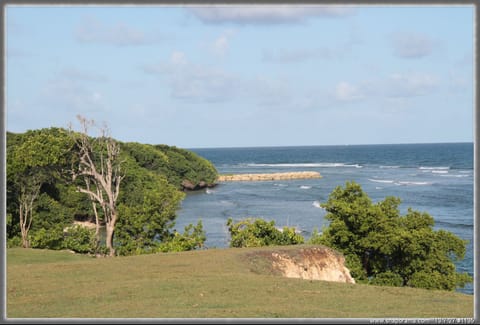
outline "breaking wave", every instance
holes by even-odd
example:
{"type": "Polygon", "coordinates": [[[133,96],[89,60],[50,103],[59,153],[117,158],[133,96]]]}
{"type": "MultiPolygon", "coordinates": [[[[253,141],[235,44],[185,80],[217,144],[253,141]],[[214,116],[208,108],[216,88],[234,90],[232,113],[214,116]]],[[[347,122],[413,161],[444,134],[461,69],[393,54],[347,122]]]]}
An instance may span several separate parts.
{"type": "Polygon", "coordinates": [[[421,170],[447,170],[451,168],[447,166],[433,167],[426,167],[422,166],[418,168],[421,170]]]}
{"type": "Polygon", "coordinates": [[[327,168],[336,167],[357,168],[363,168],[363,166],[356,164],[334,163],[281,163],[271,164],[255,163],[251,163],[246,165],[249,167],[320,167],[327,168]]]}
{"type": "Polygon", "coordinates": [[[370,181],[380,183],[394,183],[394,181],[393,180],[389,180],[373,179],[367,179],[370,181]]]}
{"type": "Polygon", "coordinates": [[[397,185],[428,185],[431,183],[427,182],[422,182],[406,181],[400,181],[395,183],[397,185]]]}
{"type": "Polygon", "coordinates": [[[312,207],[313,206],[317,208],[322,208],[319,201],[315,201],[312,203],[312,207]]]}

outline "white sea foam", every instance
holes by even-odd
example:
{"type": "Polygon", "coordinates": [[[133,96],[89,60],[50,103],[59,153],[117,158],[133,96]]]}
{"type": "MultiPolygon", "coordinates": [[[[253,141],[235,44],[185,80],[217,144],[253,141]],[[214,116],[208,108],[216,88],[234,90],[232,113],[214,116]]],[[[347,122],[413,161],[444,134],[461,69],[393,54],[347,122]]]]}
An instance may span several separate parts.
{"type": "Polygon", "coordinates": [[[288,185],[287,184],[277,183],[272,184],[275,186],[282,187],[287,187],[288,185]]]}
{"type": "Polygon", "coordinates": [[[379,190],[383,189],[383,187],[376,186],[375,189],[379,190]]]}
{"type": "Polygon", "coordinates": [[[315,207],[318,208],[322,208],[319,201],[315,201],[311,204],[315,207]]]}
{"type": "MultiPolygon", "coordinates": [[[[398,184],[401,185],[428,185],[431,183],[425,182],[421,182],[405,181],[399,181],[398,184]]],[[[395,184],[397,184],[396,182],[395,184]]]]}
{"type": "Polygon", "coordinates": [[[464,177],[468,177],[472,175],[465,174],[457,175],[459,174],[455,175],[450,174],[446,175],[448,174],[443,174],[439,176],[446,177],[455,177],[459,178],[464,177]]]}
{"type": "Polygon", "coordinates": [[[267,164],[263,164],[251,163],[246,165],[249,167],[329,167],[346,167],[363,168],[363,166],[356,164],[333,163],[289,163],[267,164]]]}
{"type": "Polygon", "coordinates": [[[392,183],[394,182],[393,180],[389,180],[373,179],[369,179],[369,181],[380,183],[392,183]]]}
{"type": "Polygon", "coordinates": [[[301,187],[300,185],[300,189],[311,189],[311,186],[302,185],[301,187]]]}
{"type": "Polygon", "coordinates": [[[211,194],[215,193],[215,191],[207,188],[206,190],[206,194],[211,194]]]}
{"type": "Polygon", "coordinates": [[[380,168],[385,169],[393,169],[400,168],[400,166],[380,166],[380,168]]]}
{"type": "Polygon", "coordinates": [[[433,167],[424,167],[422,166],[418,168],[421,170],[447,170],[451,168],[447,166],[433,167]]]}
{"type": "Polygon", "coordinates": [[[449,171],[447,170],[432,170],[431,172],[435,174],[448,174],[449,171]]]}

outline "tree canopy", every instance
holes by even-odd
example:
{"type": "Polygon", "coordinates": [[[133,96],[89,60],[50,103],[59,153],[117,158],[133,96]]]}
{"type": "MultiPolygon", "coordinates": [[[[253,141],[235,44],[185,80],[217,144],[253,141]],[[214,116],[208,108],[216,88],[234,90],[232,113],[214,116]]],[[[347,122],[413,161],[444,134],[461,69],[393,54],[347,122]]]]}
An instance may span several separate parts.
{"type": "MultiPolygon", "coordinates": [[[[72,180],[71,168],[79,163],[78,146],[67,130],[59,128],[50,128],[17,133],[7,132],[7,237],[9,246],[21,244],[22,224],[20,217],[21,195],[26,189],[31,189],[31,215],[35,218],[27,220],[27,224],[31,222],[30,232],[23,235],[31,242],[31,247],[58,249],[68,248],[80,252],[94,252],[95,239],[90,230],[73,227],[74,221],[95,221],[94,212],[86,194],[78,192],[78,186],[85,185],[80,178],[72,180]]],[[[182,183],[187,182],[195,187],[213,185],[217,176],[216,170],[210,162],[190,151],[165,145],[151,145],[116,141],[119,145],[124,177],[117,202],[120,215],[115,235],[114,245],[121,248],[118,254],[125,255],[144,253],[155,251],[186,250],[202,247],[205,240],[205,235],[201,222],[196,225],[187,226],[184,232],[180,233],[174,228],[177,210],[184,196],[182,183]]],[[[102,228],[105,224],[104,212],[100,209],[98,214],[102,228]]],[[[94,159],[101,159],[101,155],[93,155],[94,159]]],[[[94,145],[91,150],[102,150],[94,145]]]]}
{"type": "Polygon", "coordinates": [[[322,234],[316,234],[310,239],[311,243],[322,244],[339,250],[345,255],[347,265],[356,281],[378,285],[406,286],[431,289],[453,290],[458,287],[462,287],[473,279],[466,273],[457,273],[454,262],[464,258],[466,247],[466,242],[450,232],[443,230],[433,230],[434,220],[428,213],[415,211],[409,207],[407,214],[402,216],[399,210],[400,198],[388,197],[375,204],[362,189],[360,185],[354,182],[347,182],[344,188],[339,186],[331,193],[327,202],[320,205],[327,210],[326,218],[331,221],[329,226],[324,229],[322,234]]]}

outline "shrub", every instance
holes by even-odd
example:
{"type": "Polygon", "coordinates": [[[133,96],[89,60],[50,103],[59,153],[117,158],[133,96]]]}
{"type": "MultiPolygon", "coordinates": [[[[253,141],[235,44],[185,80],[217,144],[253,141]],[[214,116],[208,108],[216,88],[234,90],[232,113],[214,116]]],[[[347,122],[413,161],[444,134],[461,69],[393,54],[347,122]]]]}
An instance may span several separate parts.
{"type": "Polygon", "coordinates": [[[95,234],[94,230],[88,228],[80,225],[73,225],[75,226],[69,227],[65,235],[64,244],[64,248],[69,249],[75,252],[80,253],[94,253],[96,249],[96,241],[95,234]]]}
{"type": "Polygon", "coordinates": [[[49,230],[42,228],[36,231],[31,235],[31,239],[30,244],[32,248],[51,249],[57,250],[63,248],[63,229],[59,226],[50,228],[49,230]]]}
{"type": "Polygon", "coordinates": [[[206,237],[203,227],[202,223],[200,220],[195,227],[191,224],[190,224],[184,228],[184,232],[185,233],[181,234],[175,230],[170,240],[160,244],[159,251],[164,252],[173,252],[188,251],[198,249],[203,247],[206,237]]]}
{"type": "Polygon", "coordinates": [[[462,287],[473,279],[466,273],[456,273],[454,261],[463,259],[466,249],[466,242],[452,233],[444,230],[433,230],[434,220],[428,213],[422,213],[409,208],[406,215],[401,216],[398,207],[401,202],[399,198],[388,197],[374,205],[371,200],[362,190],[360,186],[353,182],[347,182],[345,189],[339,186],[331,193],[327,202],[321,205],[327,212],[326,219],[330,221],[329,227],[325,228],[321,236],[316,235],[314,241],[341,251],[346,256],[346,265],[357,282],[364,282],[381,285],[398,285],[432,289],[453,290],[457,287],[462,287]]]}
{"type": "Polygon", "coordinates": [[[282,229],[275,228],[275,222],[273,221],[268,222],[259,218],[248,218],[236,223],[234,223],[232,218],[229,218],[227,222],[228,229],[231,236],[230,247],[254,247],[276,245],[292,245],[304,243],[304,237],[296,233],[294,228],[285,227],[282,229]]]}

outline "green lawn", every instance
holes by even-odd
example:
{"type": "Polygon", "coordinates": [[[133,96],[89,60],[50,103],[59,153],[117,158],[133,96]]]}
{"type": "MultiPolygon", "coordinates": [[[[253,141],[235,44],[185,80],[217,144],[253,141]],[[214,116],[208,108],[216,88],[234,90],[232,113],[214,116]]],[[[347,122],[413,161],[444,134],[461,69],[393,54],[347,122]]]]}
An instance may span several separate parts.
{"type": "Polygon", "coordinates": [[[382,287],[284,278],[268,272],[268,267],[258,267],[259,258],[252,258],[252,252],[273,248],[215,249],[189,252],[109,258],[95,258],[59,251],[24,249],[7,249],[7,318],[236,318],[398,318],[427,318],[448,317],[473,318],[473,296],[453,292],[435,291],[407,288],[382,287]]]}

